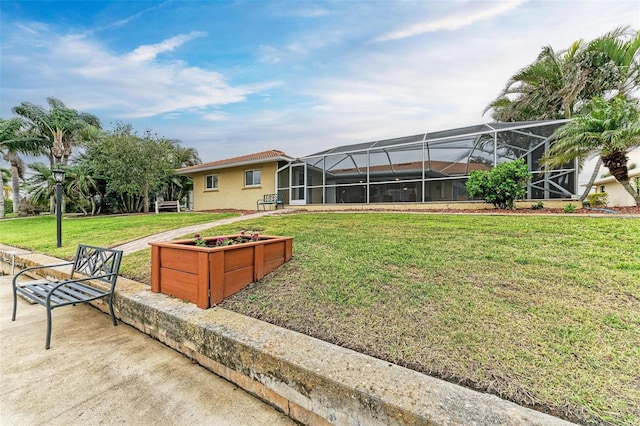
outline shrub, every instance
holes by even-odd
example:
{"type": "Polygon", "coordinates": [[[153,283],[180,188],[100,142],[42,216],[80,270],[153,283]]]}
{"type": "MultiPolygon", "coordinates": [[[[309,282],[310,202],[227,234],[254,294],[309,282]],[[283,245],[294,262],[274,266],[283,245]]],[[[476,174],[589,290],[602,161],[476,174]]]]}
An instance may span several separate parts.
{"type": "Polygon", "coordinates": [[[532,205],[531,208],[534,210],[540,210],[544,209],[544,203],[542,201],[538,201],[538,202],[532,205]]]}
{"type": "Polygon", "coordinates": [[[589,194],[587,198],[590,207],[603,207],[607,206],[608,202],[608,193],[604,192],[600,192],[602,193],[597,193],[589,194]]]}
{"type": "Polygon", "coordinates": [[[514,201],[518,198],[522,198],[526,193],[526,185],[530,178],[530,173],[524,159],[513,161],[500,164],[488,171],[472,171],[466,184],[467,191],[471,197],[478,198],[483,198],[487,203],[491,203],[497,208],[503,209],[510,208],[514,208],[514,201]]]}
{"type": "Polygon", "coordinates": [[[564,207],[564,212],[567,213],[574,213],[577,211],[577,207],[573,204],[569,204],[564,207]]]}
{"type": "Polygon", "coordinates": [[[4,202],[5,214],[13,213],[13,201],[10,199],[5,199],[4,202]]]}
{"type": "Polygon", "coordinates": [[[30,200],[24,200],[20,205],[18,212],[18,217],[33,216],[37,216],[43,211],[42,207],[34,203],[30,200]]]}

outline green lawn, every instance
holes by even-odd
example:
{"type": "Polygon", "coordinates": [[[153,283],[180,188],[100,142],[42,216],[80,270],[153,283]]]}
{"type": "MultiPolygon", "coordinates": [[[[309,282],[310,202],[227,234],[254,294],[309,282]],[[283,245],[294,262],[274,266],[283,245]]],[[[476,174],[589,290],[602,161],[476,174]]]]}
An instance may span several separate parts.
{"type": "MultiPolygon", "coordinates": [[[[229,225],[202,232],[206,236],[231,233],[241,228],[259,229],[262,234],[294,236],[294,258],[261,281],[223,302],[221,306],[442,378],[587,424],[640,424],[640,219],[579,217],[400,214],[396,213],[310,213],[263,218],[229,225]]],[[[148,282],[149,254],[149,250],[124,257],[124,274],[148,282]]],[[[6,242],[4,224],[0,221],[0,242],[6,242]]],[[[86,221],[92,227],[101,227],[98,219],[86,221]]]]}
{"type": "Polygon", "coordinates": [[[56,217],[51,215],[44,215],[36,217],[15,219],[0,219],[0,243],[45,253],[62,258],[68,258],[73,257],[78,243],[107,247],[111,247],[160,232],[200,223],[206,223],[238,215],[234,213],[166,213],[146,215],[121,215],[90,217],[74,217],[64,216],[62,222],[62,248],[56,248],[56,217]]]}

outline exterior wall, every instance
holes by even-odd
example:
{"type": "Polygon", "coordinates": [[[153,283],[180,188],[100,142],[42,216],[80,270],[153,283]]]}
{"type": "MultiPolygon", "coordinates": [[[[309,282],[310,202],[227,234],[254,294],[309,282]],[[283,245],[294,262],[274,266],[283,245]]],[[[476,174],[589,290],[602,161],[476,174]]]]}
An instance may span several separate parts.
{"type": "MultiPolygon", "coordinates": [[[[608,206],[636,206],[635,199],[617,182],[613,176],[607,176],[609,177],[599,179],[594,182],[591,192],[599,193],[604,192],[608,193],[608,206]]],[[[635,188],[634,178],[640,177],[640,148],[636,148],[628,153],[628,166],[633,167],[629,172],[629,176],[632,184],[635,188]]],[[[602,166],[599,173],[608,173],[608,169],[606,167],[602,166]]]]}
{"type": "Polygon", "coordinates": [[[257,164],[218,170],[195,173],[193,177],[194,182],[194,211],[225,209],[256,210],[256,201],[262,198],[264,194],[275,194],[275,176],[277,168],[277,162],[257,164]],[[253,187],[244,187],[244,173],[249,170],[261,170],[261,185],[253,187]],[[206,190],[206,177],[210,175],[218,175],[218,188],[214,190],[206,190]]]}
{"type": "MultiPolygon", "coordinates": [[[[595,193],[607,192],[608,196],[608,206],[635,206],[636,204],[634,198],[612,177],[599,180],[594,183],[595,193]]],[[[640,176],[640,172],[635,173],[630,172],[631,181],[633,181],[635,176],[640,176]]]]}

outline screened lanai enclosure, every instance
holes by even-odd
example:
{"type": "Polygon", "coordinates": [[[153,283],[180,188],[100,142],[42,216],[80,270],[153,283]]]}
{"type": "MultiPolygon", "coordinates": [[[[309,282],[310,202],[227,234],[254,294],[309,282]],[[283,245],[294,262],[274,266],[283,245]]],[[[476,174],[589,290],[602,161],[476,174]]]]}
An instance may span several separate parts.
{"type": "Polygon", "coordinates": [[[568,164],[564,168],[542,171],[539,161],[550,145],[550,136],[566,120],[506,123],[490,123],[456,129],[337,147],[298,159],[280,168],[277,179],[278,191],[285,201],[292,205],[352,203],[364,204],[383,203],[412,203],[470,201],[465,185],[470,173],[475,170],[488,170],[498,164],[522,158],[526,161],[532,174],[526,199],[572,199],[578,193],[577,163],[568,164]]]}

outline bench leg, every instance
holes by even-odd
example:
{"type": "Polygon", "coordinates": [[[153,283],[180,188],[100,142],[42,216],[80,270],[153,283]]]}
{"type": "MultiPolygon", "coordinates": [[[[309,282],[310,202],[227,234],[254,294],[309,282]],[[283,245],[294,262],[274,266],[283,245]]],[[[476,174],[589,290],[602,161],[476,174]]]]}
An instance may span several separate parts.
{"type": "Polygon", "coordinates": [[[51,308],[48,306],[46,306],[47,314],[47,325],[46,336],[45,349],[49,349],[50,347],[52,320],[51,308]]]}
{"type": "Polygon", "coordinates": [[[12,321],[15,321],[16,317],[17,305],[17,292],[14,284],[13,291],[13,308],[12,321]]]}
{"type": "Polygon", "coordinates": [[[109,296],[109,307],[113,325],[116,326],[117,326],[117,321],[114,313],[113,302],[113,294],[112,292],[109,296]]]}

